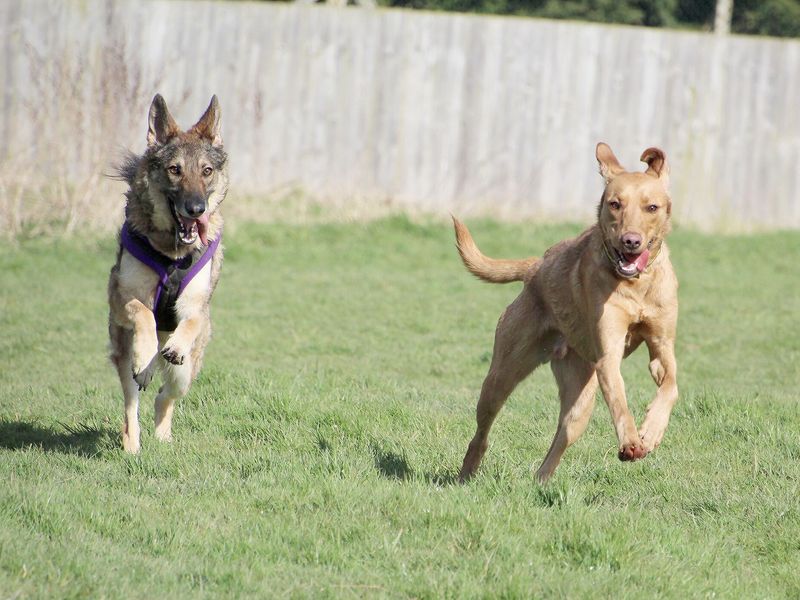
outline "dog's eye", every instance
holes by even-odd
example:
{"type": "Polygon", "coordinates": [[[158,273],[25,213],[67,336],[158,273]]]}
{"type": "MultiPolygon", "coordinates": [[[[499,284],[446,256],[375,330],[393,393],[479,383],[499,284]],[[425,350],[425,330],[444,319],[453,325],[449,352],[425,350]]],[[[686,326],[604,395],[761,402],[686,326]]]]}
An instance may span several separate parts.
{"type": "Polygon", "coordinates": [[[203,170],[202,172],[205,177],[207,177],[211,175],[213,171],[213,168],[209,166],[206,166],[203,170]]]}
{"type": "Polygon", "coordinates": [[[172,175],[176,175],[177,176],[181,174],[181,167],[178,165],[169,165],[168,170],[172,175]]]}
{"type": "Polygon", "coordinates": [[[658,210],[658,206],[654,204],[652,204],[647,207],[647,210],[652,213],[656,212],[658,210]]]}
{"type": "Polygon", "coordinates": [[[621,206],[620,202],[616,201],[617,200],[613,200],[608,203],[609,207],[614,210],[618,210],[621,206]]]}

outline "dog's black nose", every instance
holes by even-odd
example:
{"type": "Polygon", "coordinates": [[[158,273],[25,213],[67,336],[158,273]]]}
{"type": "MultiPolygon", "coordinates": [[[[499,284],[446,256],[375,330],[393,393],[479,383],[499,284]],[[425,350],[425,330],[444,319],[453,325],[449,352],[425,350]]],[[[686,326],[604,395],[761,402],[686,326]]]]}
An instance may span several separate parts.
{"type": "Polygon", "coordinates": [[[188,215],[193,218],[196,218],[200,216],[205,212],[206,208],[205,201],[201,198],[190,198],[185,204],[185,209],[188,215]]]}
{"type": "Polygon", "coordinates": [[[636,250],[641,246],[642,242],[642,238],[639,234],[628,232],[623,235],[621,239],[623,244],[627,250],[636,250]]]}

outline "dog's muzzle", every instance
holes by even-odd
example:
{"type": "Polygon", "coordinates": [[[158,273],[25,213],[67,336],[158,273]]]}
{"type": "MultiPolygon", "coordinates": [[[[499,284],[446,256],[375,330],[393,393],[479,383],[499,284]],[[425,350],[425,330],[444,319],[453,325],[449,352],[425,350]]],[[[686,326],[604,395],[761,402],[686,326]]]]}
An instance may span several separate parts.
{"type": "Polygon", "coordinates": [[[197,196],[193,196],[183,203],[183,211],[177,209],[177,198],[169,198],[170,207],[176,226],[175,234],[176,240],[179,244],[188,245],[194,244],[199,237],[204,245],[208,245],[207,232],[209,217],[207,210],[207,204],[204,198],[197,196]]]}

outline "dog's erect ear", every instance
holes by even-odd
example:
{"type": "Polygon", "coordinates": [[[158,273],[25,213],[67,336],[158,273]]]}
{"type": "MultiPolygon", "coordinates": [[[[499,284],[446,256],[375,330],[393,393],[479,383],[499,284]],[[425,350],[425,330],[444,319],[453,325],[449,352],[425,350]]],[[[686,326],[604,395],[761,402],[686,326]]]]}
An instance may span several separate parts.
{"type": "Polygon", "coordinates": [[[661,180],[666,189],[669,184],[669,167],[665,153],[661,149],[654,147],[650,147],[643,152],[640,159],[643,162],[647,163],[648,167],[646,173],[661,180]]]}
{"type": "Polygon", "coordinates": [[[208,140],[215,146],[223,146],[220,128],[220,118],[221,114],[217,97],[214,95],[211,99],[210,103],[204,114],[194,126],[189,130],[208,140]]]}
{"type": "Polygon", "coordinates": [[[620,173],[624,172],[624,169],[619,162],[610,147],[602,141],[596,145],[596,157],[599,164],[599,171],[601,175],[607,183],[615,176],[620,173]]]}
{"type": "Polygon", "coordinates": [[[179,133],[180,130],[168,109],[166,103],[160,94],[156,94],[152,102],[149,113],[149,127],[147,137],[147,141],[148,147],[164,144],[179,133]]]}

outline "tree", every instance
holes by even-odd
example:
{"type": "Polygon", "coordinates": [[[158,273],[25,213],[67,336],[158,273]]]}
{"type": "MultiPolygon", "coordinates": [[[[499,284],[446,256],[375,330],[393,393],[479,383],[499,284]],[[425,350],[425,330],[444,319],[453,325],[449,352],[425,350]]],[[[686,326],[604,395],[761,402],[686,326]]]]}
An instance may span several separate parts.
{"type": "MultiPolygon", "coordinates": [[[[542,17],[658,27],[676,27],[709,30],[713,28],[716,0],[378,0],[381,5],[387,6],[437,10],[542,17]]],[[[748,33],[777,36],[800,36],[800,0],[733,0],[732,31],[736,33],[748,33]]]]}

